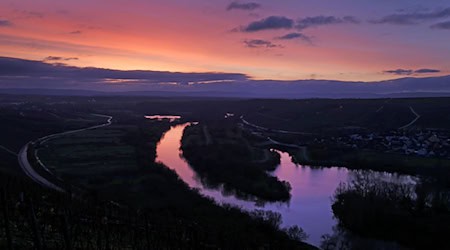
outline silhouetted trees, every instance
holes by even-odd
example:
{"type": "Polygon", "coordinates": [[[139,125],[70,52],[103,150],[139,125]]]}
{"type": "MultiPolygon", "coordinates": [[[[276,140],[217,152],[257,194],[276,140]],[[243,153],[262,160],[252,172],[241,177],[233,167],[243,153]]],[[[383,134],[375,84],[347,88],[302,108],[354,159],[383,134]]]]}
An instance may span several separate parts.
{"type": "Polygon", "coordinates": [[[0,207],[0,249],[11,249],[118,249],[234,249],[241,248],[252,249],[262,247],[269,249],[309,249],[308,245],[300,243],[298,238],[292,238],[277,229],[276,216],[249,215],[236,208],[230,207],[221,208],[202,198],[198,198],[204,201],[203,205],[198,203],[192,207],[174,209],[169,206],[163,209],[136,209],[113,202],[103,201],[88,195],[73,197],[66,193],[60,193],[46,189],[28,181],[6,175],[0,173],[1,188],[0,207]],[[182,209],[189,210],[181,213],[182,209]],[[198,208],[198,212],[191,211],[198,208]]]}
{"type": "Polygon", "coordinates": [[[360,235],[399,242],[406,246],[418,249],[444,249],[450,246],[447,238],[450,233],[450,190],[437,184],[434,180],[423,180],[415,185],[410,183],[394,183],[371,177],[370,175],[359,175],[352,182],[342,185],[337,189],[332,207],[335,216],[339,219],[340,225],[360,235]]]}

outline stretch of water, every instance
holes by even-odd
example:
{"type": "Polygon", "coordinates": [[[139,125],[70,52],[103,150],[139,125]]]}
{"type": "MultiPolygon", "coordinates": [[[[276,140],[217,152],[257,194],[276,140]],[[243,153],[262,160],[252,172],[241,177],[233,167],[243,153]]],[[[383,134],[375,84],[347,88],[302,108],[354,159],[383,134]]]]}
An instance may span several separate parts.
{"type": "MultiPolygon", "coordinates": [[[[204,186],[193,169],[189,165],[183,157],[180,151],[181,141],[184,129],[188,124],[174,126],[164,134],[157,147],[157,160],[175,171],[180,177],[185,182],[192,188],[197,188],[202,194],[213,198],[217,203],[226,203],[242,207],[243,209],[250,210],[256,209],[269,210],[280,213],[283,220],[282,227],[297,225],[302,228],[309,236],[307,242],[317,246],[320,245],[321,236],[325,234],[332,234],[336,223],[331,210],[332,197],[336,189],[341,182],[345,182],[349,180],[354,172],[345,168],[339,168],[335,167],[327,168],[315,168],[297,165],[292,162],[290,157],[287,153],[279,152],[281,156],[281,162],[278,167],[272,174],[282,180],[288,181],[292,187],[291,194],[291,200],[287,203],[266,203],[262,205],[254,201],[242,200],[231,194],[225,194],[219,189],[211,189],[204,186]]],[[[384,178],[392,178],[395,176],[385,173],[379,173],[384,178]]]]}

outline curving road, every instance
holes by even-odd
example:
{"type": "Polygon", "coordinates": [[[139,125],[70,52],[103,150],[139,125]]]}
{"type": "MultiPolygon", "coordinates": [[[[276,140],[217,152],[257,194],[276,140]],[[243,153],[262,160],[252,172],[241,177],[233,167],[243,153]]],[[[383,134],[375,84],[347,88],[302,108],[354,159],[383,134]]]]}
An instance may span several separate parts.
{"type": "Polygon", "coordinates": [[[21,167],[24,173],[30,178],[37,183],[41,185],[60,192],[64,192],[64,189],[49,181],[37,173],[31,165],[28,159],[28,153],[29,145],[33,142],[28,142],[20,151],[18,157],[19,164],[21,167]]]}
{"type": "MultiPolygon", "coordinates": [[[[92,114],[96,116],[108,118],[106,123],[89,127],[87,128],[80,129],[63,132],[45,136],[36,140],[37,141],[31,141],[24,145],[20,151],[18,155],[18,161],[21,168],[26,175],[30,178],[37,183],[41,185],[60,192],[65,192],[65,190],[47,179],[39,174],[33,167],[30,163],[28,157],[28,151],[30,144],[34,143],[35,144],[41,144],[51,139],[61,136],[80,132],[104,127],[111,125],[113,117],[108,115],[92,114]]],[[[37,155],[36,150],[34,155],[40,167],[46,171],[51,173],[48,169],[40,160],[37,155]]]]}
{"type": "Polygon", "coordinates": [[[248,126],[256,128],[261,130],[274,132],[278,133],[289,134],[306,135],[310,135],[313,133],[301,132],[289,131],[283,130],[273,129],[265,127],[259,126],[250,122],[246,120],[245,120],[243,115],[241,115],[240,118],[241,121],[248,126]]]}
{"type": "Polygon", "coordinates": [[[409,107],[411,112],[416,116],[411,122],[399,128],[400,129],[405,129],[409,127],[415,123],[420,117],[421,117],[411,106],[409,107]]]}

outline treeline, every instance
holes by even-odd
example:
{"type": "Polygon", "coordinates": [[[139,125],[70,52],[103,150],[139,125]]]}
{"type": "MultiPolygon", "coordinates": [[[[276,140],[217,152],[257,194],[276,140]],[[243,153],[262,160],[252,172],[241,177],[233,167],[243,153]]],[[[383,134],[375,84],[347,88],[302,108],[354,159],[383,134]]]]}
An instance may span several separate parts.
{"type": "Polygon", "coordinates": [[[210,186],[217,187],[223,185],[224,189],[237,195],[242,197],[251,196],[267,201],[286,201],[290,199],[290,184],[280,180],[274,176],[270,176],[266,171],[273,171],[280,162],[280,157],[278,153],[264,149],[255,147],[248,141],[244,138],[242,133],[238,127],[224,125],[214,124],[207,126],[210,139],[205,138],[205,127],[201,124],[187,126],[184,132],[182,140],[182,147],[183,155],[198,174],[202,177],[204,182],[210,186]]]}
{"type": "Polygon", "coordinates": [[[434,180],[423,180],[417,184],[405,183],[394,183],[372,178],[367,175],[360,175],[348,184],[343,184],[337,189],[332,207],[334,214],[339,220],[340,225],[360,235],[373,238],[397,242],[405,246],[415,249],[448,249],[450,245],[447,238],[450,233],[450,190],[434,180]]]}

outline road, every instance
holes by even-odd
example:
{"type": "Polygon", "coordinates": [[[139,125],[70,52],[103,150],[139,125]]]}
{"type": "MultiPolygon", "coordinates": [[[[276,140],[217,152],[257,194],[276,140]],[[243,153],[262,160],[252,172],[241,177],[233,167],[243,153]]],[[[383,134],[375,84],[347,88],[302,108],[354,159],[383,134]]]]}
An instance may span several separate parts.
{"type": "Polygon", "coordinates": [[[106,123],[85,128],[58,133],[46,136],[35,141],[39,143],[44,143],[49,140],[54,138],[57,137],[70,134],[81,132],[83,131],[95,129],[111,125],[112,123],[112,117],[107,115],[93,114],[95,116],[103,117],[108,118],[106,123]]]}
{"type": "Polygon", "coordinates": [[[311,133],[302,132],[298,132],[282,130],[272,129],[265,127],[259,126],[255,124],[251,123],[244,119],[244,116],[241,116],[240,118],[243,123],[251,127],[253,127],[262,130],[279,133],[288,134],[306,135],[311,135],[311,133]]]}
{"type": "MultiPolygon", "coordinates": [[[[269,137],[267,137],[268,142],[260,144],[261,145],[268,145],[272,144],[295,148],[299,149],[303,158],[303,160],[308,161],[309,161],[309,157],[307,153],[307,148],[304,146],[299,146],[301,145],[283,143],[275,140],[269,137]]],[[[281,133],[290,134],[311,135],[311,133],[300,132],[296,132],[281,130],[276,130],[263,127],[251,123],[245,120],[243,116],[239,117],[243,123],[249,126],[262,130],[281,133]]]]}
{"type": "Polygon", "coordinates": [[[409,107],[411,112],[416,116],[411,122],[399,128],[400,129],[405,129],[409,127],[415,123],[420,117],[421,117],[411,106],[409,107]]]}
{"type": "Polygon", "coordinates": [[[205,140],[205,144],[207,145],[211,145],[212,143],[211,135],[210,134],[206,125],[205,124],[202,128],[205,140]]]}
{"type": "Polygon", "coordinates": [[[288,144],[276,141],[269,137],[266,138],[270,141],[268,142],[272,142],[270,143],[283,146],[297,148],[301,148],[301,146],[294,144],[288,144]]]}
{"type": "Polygon", "coordinates": [[[1,145],[0,144],[0,149],[2,149],[11,154],[15,156],[17,156],[17,153],[1,145]]]}
{"type": "MultiPolygon", "coordinates": [[[[30,141],[24,146],[23,146],[18,155],[18,161],[21,168],[26,175],[30,178],[37,183],[41,185],[60,192],[64,192],[64,189],[53,183],[44,177],[39,174],[33,167],[30,163],[28,157],[28,151],[30,144],[34,143],[36,145],[44,143],[51,139],[61,136],[80,132],[104,127],[111,125],[113,117],[106,115],[92,114],[96,116],[108,118],[106,123],[85,128],[63,132],[45,136],[34,141],[30,141]]],[[[36,150],[34,156],[40,167],[51,174],[52,174],[49,170],[40,160],[37,155],[36,150]]]]}
{"type": "Polygon", "coordinates": [[[288,147],[295,148],[299,149],[301,153],[304,160],[309,161],[309,158],[307,154],[307,150],[305,146],[301,146],[296,144],[289,144],[280,142],[273,139],[269,137],[267,137],[267,141],[263,143],[258,144],[259,146],[278,145],[288,147]]]}
{"type": "Polygon", "coordinates": [[[23,147],[22,148],[18,156],[19,165],[20,165],[24,173],[35,182],[41,185],[60,192],[65,192],[63,191],[65,190],[60,187],[49,181],[37,173],[31,165],[28,159],[28,151],[29,145],[33,142],[29,142],[23,147]]]}

